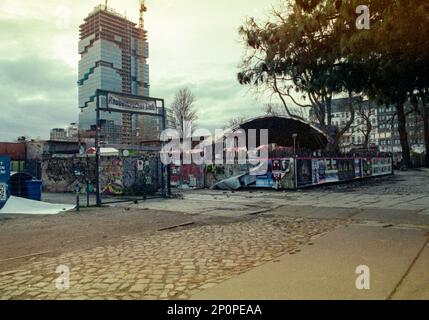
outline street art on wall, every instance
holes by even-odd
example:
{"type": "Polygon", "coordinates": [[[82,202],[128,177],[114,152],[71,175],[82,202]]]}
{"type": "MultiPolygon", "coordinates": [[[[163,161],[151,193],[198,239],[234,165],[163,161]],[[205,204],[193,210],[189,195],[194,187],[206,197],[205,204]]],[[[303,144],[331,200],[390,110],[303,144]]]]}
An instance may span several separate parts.
{"type": "Polygon", "coordinates": [[[297,186],[300,187],[308,186],[313,184],[313,178],[312,173],[313,169],[312,160],[310,159],[300,159],[297,163],[297,186]]]}
{"type": "Polygon", "coordinates": [[[107,195],[122,195],[124,190],[123,182],[122,167],[122,160],[118,157],[107,157],[102,159],[100,163],[100,189],[102,194],[107,195]]]}
{"type": "MultiPolygon", "coordinates": [[[[293,158],[278,158],[268,160],[267,169],[265,173],[254,174],[256,169],[261,167],[261,164],[253,166],[248,164],[244,164],[224,165],[224,173],[219,180],[214,181],[214,180],[207,178],[208,183],[208,187],[230,190],[236,190],[243,187],[270,188],[277,189],[294,188],[295,184],[294,166],[294,162],[293,158]],[[214,183],[211,186],[210,183],[214,183]]],[[[210,177],[213,173],[215,167],[211,167],[207,172],[206,177],[210,177]]]]}
{"type": "Polygon", "coordinates": [[[273,187],[273,174],[272,172],[268,172],[264,175],[260,175],[256,176],[256,187],[273,187]]]}
{"type": "MultiPolygon", "coordinates": [[[[393,173],[392,160],[389,158],[298,158],[277,158],[268,160],[268,169],[266,173],[254,176],[250,176],[251,167],[247,165],[238,165],[208,166],[205,175],[206,187],[229,188],[233,185],[235,189],[242,187],[273,188],[274,189],[294,189],[320,185],[330,183],[351,181],[362,178],[380,175],[388,175],[393,173]]],[[[180,166],[175,166],[171,168],[173,185],[177,185],[180,174],[180,166]]],[[[190,180],[189,176],[192,170],[202,170],[203,166],[197,166],[193,165],[194,167],[185,168],[184,178],[188,184],[190,180]]]]}
{"type": "Polygon", "coordinates": [[[338,163],[338,175],[339,181],[349,181],[354,179],[355,177],[354,159],[339,159],[337,163],[338,163]]]}
{"type": "Polygon", "coordinates": [[[295,184],[294,165],[294,161],[293,158],[283,159],[274,160],[273,168],[280,170],[273,170],[274,178],[274,183],[273,188],[277,189],[282,188],[291,188],[295,184]],[[279,166],[277,164],[278,161],[279,166]]]}
{"type": "Polygon", "coordinates": [[[390,158],[373,158],[372,161],[372,176],[376,176],[383,175],[387,174],[392,171],[392,162],[390,158]]]}
{"type": "Polygon", "coordinates": [[[350,181],[356,179],[382,175],[387,175],[393,173],[392,161],[391,158],[321,158],[319,159],[297,158],[297,188],[315,185],[319,185],[327,183],[350,181]],[[312,179],[309,179],[308,172],[311,165],[312,179]]]}
{"type": "Polygon", "coordinates": [[[370,158],[363,158],[362,160],[361,158],[362,166],[362,177],[370,177],[372,174],[372,163],[370,158]]]}
{"type": "MultiPolygon", "coordinates": [[[[139,194],[143,192],[150,193],[157,191],[160,186],[159,178],[160,176],[160,167],[156,152],[146,152],[139,155],[124,157],[112,156],[100,158],[100,190],[102,194],[107,196],[139,194]]],[[[77,183],[84,187],[88,179],[90,191],[94,192],[96,183],[95,173],[95,157],[88,158],[81,157],[79,158],[53,158],[45,159],[42,164],[42,177],[44,190],[47,192],[73,192],[77,183]]]]}
{"type": "Polygon", "coordinates": [[[355,179],[363,177],[362,176],[362,166],[361,162],[362,163],[361,159],[354,159],[354,165],[355,175],[355,179]]]}
{"type": "Polygon", "coordinates": [[[325,159],[325,176],[326,174],[325,183],[327,183],[338,182],[339,180],[337,165],[337,160],[335,159],[325,159]]]}
{"type": "MultiPolygon", "coordinates": [[[[185,186],[185,185],[190,188],[204,188],[204,176],[205,172],[204,165],[190,164],[180,166],[172,165],[170,166],[171,178],[171,185],[176,187],[185,186]]],[[[224,173],[224,169],[222,172],[224,173]]]]}
{"type": "Polygon", "coordinates": [[[156,192],[161,186],[160,182],[161,170],[159,163],[159,160],[156,153],[147,153],[140,155],[136,155],[125,157],[108,157],[102,160],[101,165],[100,180],[101,182],[100,187],[104,195],[135,195],[143,193],[148,194],[156,192]]]}
{"type": "Polygon", "coordinates": [[[155,193],[161,186],[160,182],[161,172],[161,168],[159,164],[159,159],[155,153],[147,153],[143,155],[138,155],[131,157],[127,157],[123,159],[123,182],[124,192],[128,194],[138,194],[142,192],[147,193],[155,193]]]}
{"type": "Polygon", "coordinates": [[[72,158],[50,158],[42,162],[42,178],[45,192],[72,192],[76,183],[81,181],[74,175],[74,171],[75,161],[79,161],[72,158]]]}
{"type": "Polygon", "coordinates": [[[209,188],[221,181],[232,177],[248,173],[251,167],[249,164],[228,164],[224,165],[207,165],[204,178],[204,186],[209,188]]]}

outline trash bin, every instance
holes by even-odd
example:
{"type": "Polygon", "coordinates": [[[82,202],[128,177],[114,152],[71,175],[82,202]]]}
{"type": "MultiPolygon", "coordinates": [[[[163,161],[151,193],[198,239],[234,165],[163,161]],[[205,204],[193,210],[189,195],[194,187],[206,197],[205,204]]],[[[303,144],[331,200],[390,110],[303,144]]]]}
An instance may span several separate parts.
{"type": "Polygon", "coordinates": [[[10,195],[13,196],[17,197],[28,198],[28,187],[27,182],[31,180],[32,180],[32,176],[30,174],[23,172],[20,173],[12,172],[10,178],[9,182],[10,184],[10,195]]]}
{"type": "Polygon", "coordinates": [[[29,180],[25,183],[27,183],[28,197],[28,199],[32,200],[41,201],[42,189],[42,181],[40,180],[29,180]]]}

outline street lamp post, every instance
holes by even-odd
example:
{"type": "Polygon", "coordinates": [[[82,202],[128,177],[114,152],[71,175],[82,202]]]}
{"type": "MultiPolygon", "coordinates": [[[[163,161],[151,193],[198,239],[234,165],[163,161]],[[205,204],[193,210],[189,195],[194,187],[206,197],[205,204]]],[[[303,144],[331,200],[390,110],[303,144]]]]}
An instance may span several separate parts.
{"type": "Polygon", "coordinates": [[[298,184],[297,160],[296,147],[296,139],[298,135],[299,134],[295,133],[291,136],[293,137],[294,147],[294,153],[293,157],[294,165],[294,172],[295,188],[297,188],[298,184]]]}
{"type": "Polygon", "coordinates": [[[295,133],[291,136],[293,137],[294,145],[294,156],[296,159],[296,139],[298,135],[299,134],[295,133]]]}

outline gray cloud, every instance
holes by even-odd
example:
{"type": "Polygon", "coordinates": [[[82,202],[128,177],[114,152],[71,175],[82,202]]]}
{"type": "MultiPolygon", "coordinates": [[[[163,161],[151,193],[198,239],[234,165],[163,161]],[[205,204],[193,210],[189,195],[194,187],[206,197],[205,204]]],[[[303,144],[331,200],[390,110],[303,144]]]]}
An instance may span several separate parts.
{"type": "MultiPolygon", "coordinates": [[[[151,48],[149,63],[151,67],[151,95],[164,98],[168,107],[179,88],[188,87],[196,94],[200,118],[199,127],[222,128],[230,118],[246,115],[253,116],[261,113],[264,101],[260,100],[245,87],[241,87],[236,80],[237,67],[243,47],[238,43],[237,29],[246,15],[257,15],[267,4],[265,0],[246,1],[242,0],[221,0],[217,2],[185,0],[176,1],[160,0],[148,0],[149,9],[146,20],[151,48]]],[[[77,57],[78,25],[99,1],[43,0],[32,3],[21,0],[4,0],[0,6],[0,108],[0,140],[12,140],[21,135],[48,137],[49,129],[76,121],[79,111],[77,107],[77,65],[74,61],[77,57]],[[56,10],[63,5],[70,10],[70,26],[66,29],[56,28],[56,10]]],[[[120,11],[134,12],[134,21],[137,17],[137,2],[133,0],[113,0],[108,2],[120,11]]]]}
{"type": "Polygon", "coordinates": [[[172,103],[175,94],[179,89],[187,87],[196,95],[196,106],[199,118],[198,122],[198,126],[210,129],[223,128],[229,119],[240,116],[246,116],[250,117],[262,114],[264,101],[256,96],[249,88],[239,85],[235,79],[217,80],[208,80],[193,82],[182,81],[178,79],[161,80],[162,86],[152,87],[152,93],[156,96],[165,98],[167,108],[172,103]]]}
{"type": "Polygon", "coordinates": [[[0,116],[0,132],[1,140],[12,140],[21,135],[27,135],[33,137],[41,136],[43,138],[47,138],[52,127],[63,126],[76,120],[78,111],[77,106],[76,76],[73,70],[63,62],[51,60],[36,56],[30,56],[14,60],[0,60],[0,107],[1,111],[0,116]]]}
{"type": "Polygon", "coordinates": [[[20,88],[23,93],[33,90],[49,91],[50,93],[54,94],[59,91],[70,90],[76,82],[77,76],[74,70],[67,66],[62,61],[50,60],[40,57],[28,56],[14,60],[8,60],[0,59],[0,79],[1,83],[7,83],[8,86],[12,86],[20,88]]]}

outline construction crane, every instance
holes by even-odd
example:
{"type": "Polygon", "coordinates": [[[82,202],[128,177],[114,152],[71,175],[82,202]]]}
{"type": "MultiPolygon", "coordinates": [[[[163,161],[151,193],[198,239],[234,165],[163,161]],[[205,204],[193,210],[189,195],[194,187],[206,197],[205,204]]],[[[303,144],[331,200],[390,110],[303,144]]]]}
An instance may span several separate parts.
{"type": "Polygon", "coordinates": [[[145,70],[147,54],[148,51],[146,39],[146,34],[144,22],[144,15],[147,10],[147,8],[145,5],[145,0],[139,0],[140,2],[140,7],[139,14],[140,12],[139,21],[140,36],[139,53],[139,72],[141,76],[140,78],[142,82],[141,83],[139,90],[139,94],[141,95],[145,95],[145,91],[143,85],[145,70]]]}
{"type": "Polygon", "coordinates": [[[145,5],[145,0],[140,0],[140,11],[139,24],[139,28],[143,30],[144,28],[144,13],[147,11],[147,7],[145,5]]]}

